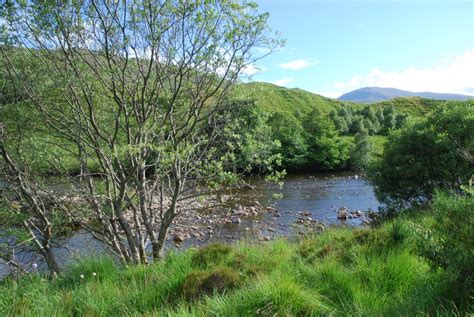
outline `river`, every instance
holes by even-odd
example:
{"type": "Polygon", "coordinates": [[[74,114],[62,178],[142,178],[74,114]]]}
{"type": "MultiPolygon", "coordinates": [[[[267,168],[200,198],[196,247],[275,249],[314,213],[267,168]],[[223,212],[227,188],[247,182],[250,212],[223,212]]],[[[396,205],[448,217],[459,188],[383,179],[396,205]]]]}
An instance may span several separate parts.
{"type": "MultiPolygon", "coordinates": [[[[181,249],[204,244],[214,241],[233,242],[243,239],[252,241],[265,240],[270,240],[280,236],[291,236],[295,231],[304,227],[302,219],[309,219],[314,223],[318,222],[326,225],[359,226],[363,223],[361,218],[342,220],[337,220],[337,210],[345,206],[348,210],[377,211],[380,205],[374,194],[373,188],[368,181],[353,173],[335,173],[331,174],[293,174],[286,177],[281,188],[276,183],[270,183],[259,177],[253,177],[246,180],[254,189],[240,190],[238,204],[245,205],[250,202],[257,200],[264,206],[272,205],[278,212],[260,214],[256,217],[241,217],[238,223],[227,223],[216,225],[211,231],[200,227],[201,236],[191,236],[179,244],[175,244],[170,237],[166,247],[168,251],[181,249]],[[275,194],[279,195],[281,199],[275,199],[275,194]],[[300,219],[302,226],[297,226],[300,219]]],[[[100,254],[104,252],[103,244],[96,240],[87,232],[80,230],[56,242],[60,247],[55,248],[56,255],[61,265],[66,265],[82,257],[100,254]]],[[[16,258],[22,262],[30,262],[35,255],[30,252],[20,252],[16,258]]],[[[7,267],[0,262],[0,277],[8,272],[7,267]]],[[[40,259],[36,259],[40,270],[45,268],[40,259]]]]}

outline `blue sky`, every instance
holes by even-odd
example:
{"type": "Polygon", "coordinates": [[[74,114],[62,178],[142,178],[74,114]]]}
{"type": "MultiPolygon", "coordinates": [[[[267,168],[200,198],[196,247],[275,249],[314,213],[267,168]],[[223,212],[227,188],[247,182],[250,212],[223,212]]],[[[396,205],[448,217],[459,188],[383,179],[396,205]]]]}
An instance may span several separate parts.
{"type": "Polygon", "coordinates": [[[288,87],[297,87],[331,97],[336,97],[345,92],[362,87],[369,86],[391,87],[416,91],[448,92],[474,94],[474,1],[449,0],[445,1],[409,0],[402,1],[370,0],[257,0],[261,10],[270,13],[269,24],[272,29],[279,31],[286,42],[285,47],[256,64],[260,71],[252,75],[251,80],[271,82],[288,87]]]}

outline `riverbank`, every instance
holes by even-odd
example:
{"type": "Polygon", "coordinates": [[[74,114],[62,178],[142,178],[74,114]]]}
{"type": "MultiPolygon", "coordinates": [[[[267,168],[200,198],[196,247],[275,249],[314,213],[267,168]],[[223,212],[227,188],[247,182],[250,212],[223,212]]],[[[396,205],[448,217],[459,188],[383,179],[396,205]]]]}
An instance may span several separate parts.
{"type": "MultiPolygon", "coordinates": [[[[203,316],[215,315],[226,316],[267,316],[366,315],[403,316],[428,315],[464,315],[469,313],[469,296],[458,287],[453,287],[450,270],[441,268],[435,269],[421,251],[420,244],[424,242],[425,233],[432,231],[437,215],[431,211],[407,212],[375,228],[330,228],[321,233],[293,240],[283,239],[256,244],[241,242],[233,246],[214,244],[201,248],[191,248],[181,253],[171,253],[161,262],[145,267],[120,268],[109,259],[88,259],[70,268],[65,275],[54,280],[48,280],[40,275],[33,273],[19,280],[6,280],[0,284],[0,315],[29,316],[33,315],[50,316],[136,316],[140,315],[203,316]]],[[[449,234],[457,235],[451,229],[449,234]]]]}

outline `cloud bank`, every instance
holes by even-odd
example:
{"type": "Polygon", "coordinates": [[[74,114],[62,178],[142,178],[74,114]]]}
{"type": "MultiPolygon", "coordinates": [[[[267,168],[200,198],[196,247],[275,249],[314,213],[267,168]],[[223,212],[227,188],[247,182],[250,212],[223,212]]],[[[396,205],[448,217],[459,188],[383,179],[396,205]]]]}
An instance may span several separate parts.
{"type": "Polygon", "coordinates": [[[359,88],[375,86],[380,87],[388,87],[395,88],[417,92],[423,92],[427,91],[432,92],[469,94],[474,95],[474,50],[470,50],[449,59],[445,59],[432,68],[410,68],[397,72],[389,72],[376,67],[371,70],[368,74],[355,76],[351,80],[334,84],[335,91],[326,94],[334,97],[359,88]]]}

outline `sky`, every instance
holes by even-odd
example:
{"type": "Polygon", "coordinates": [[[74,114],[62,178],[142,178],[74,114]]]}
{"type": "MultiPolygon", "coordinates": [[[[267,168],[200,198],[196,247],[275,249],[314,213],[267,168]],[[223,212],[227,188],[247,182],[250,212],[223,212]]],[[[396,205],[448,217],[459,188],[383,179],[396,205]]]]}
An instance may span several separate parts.
{"type": "Polygon", "coordinates": [[[424,91],[452,93],[474,94],[474,1],[458,0],[256,0],[261,11],[270,13],[268,25],[286,41],[286,45],[246,70],[252,81],[264,81],[291,88],[300,88],[329,97],[338,97],[344,93],[363,87],[375,86],[396,88],[419,92],[424,91]]]}

